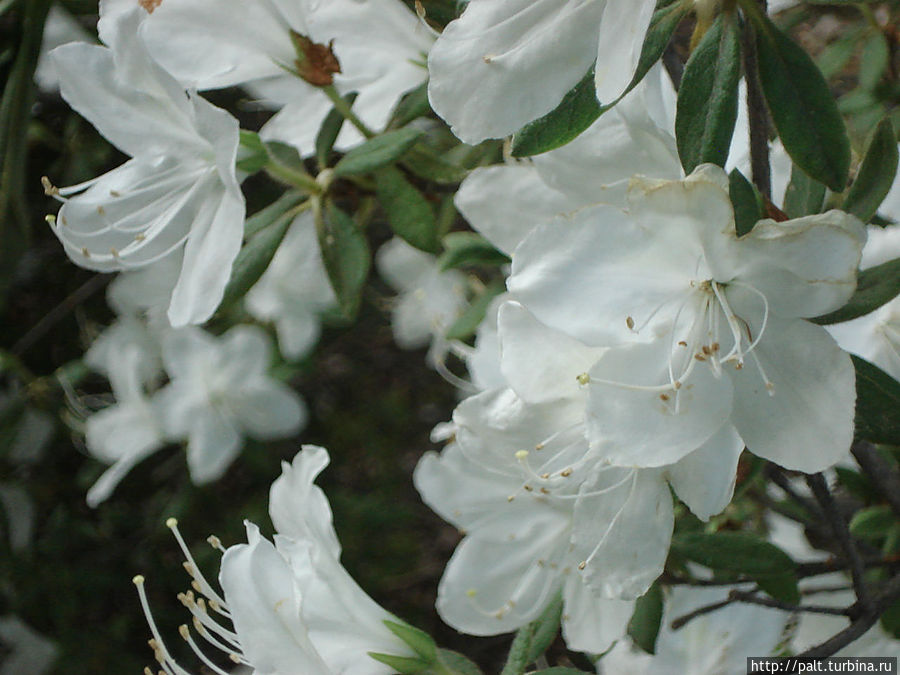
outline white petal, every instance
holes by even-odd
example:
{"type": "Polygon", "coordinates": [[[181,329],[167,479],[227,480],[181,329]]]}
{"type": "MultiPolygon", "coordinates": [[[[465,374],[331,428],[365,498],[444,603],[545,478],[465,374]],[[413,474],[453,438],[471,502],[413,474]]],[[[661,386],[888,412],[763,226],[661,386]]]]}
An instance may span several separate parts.
{"type": "Polygon", "coordinates": [[[260,129],[260,138],[265,141],[278,141],[292,145],[304,156],[313,155],[316,137],[323,121],[333,106],[327,97],[297,78],[286,81],[281,78],[275,81],[288,87],[282,96],[290,101],[260,129]]]}
{"type": "Polygon", "coordinates": [[[223,556],[219,578],[227,600],[230,614],[240,641],[242,651],[257,673],[278,673],[282,675],[331,675],[332,671],[326,666],[308,638],[307,629],[300,619],[300,598],[295,589],[292,571],[285,560],[268,541],[262,538],[254,525],[247,523],[248,539],[249,543],[230,547],[223,556]]]}
{"type": "Polygon", "coordinates": [[[711,369],[699,364],[677,392],[672,389],[649,391],[634,387],[654,387],[670,383],[668,366],[670,350],[669,341],[662,339],[652,344],[626,346],[609,350],[590,371],[588,422],[589,435],[593,444],[603,444],[602,452],[614,465],[652,467],[674,463],[707,442],[727,421],[732,409],[732,384],[726,376],[715,377],[711,369]]]}
{"type": "Polygon", "coordinates": [[[214,408],[198,411],[192,422],[189,435],[187,451],[188,465],[192,481],[199,486],[219,479],[239,453],[242,443],[242,438],[232,421],[214,408]]]}
{"type": "Polygon", "coordinates": [[[562,621],[562,630],[567,645],[571,650],[593,653],[601,653],[606,651],[614,641],[624,636],[630,619],[634,610],[634,601],[602,598],[585,585],[577,575],[571,574],[567,579],[563,588],[564,609],[562,621]]]}
{"type": "Polygon", "coordinates": [[[582,79],[596,58],[598,27],[605,3],[601,0],[573,0],[562,5],[556,0],[476,0],[469,3],[461,18],[449,23],[429,54],[429,96],[433,109],[449,123],[454,133],[465,142],[474,144],[486,138],[498,138],[511,134],[527,123],[553,110],[569,90],[582,79]]]}
{"type": "Polygon", "coordinates": [[[562,399],[583,400],[586,392],[578,382],[578,376],[588,371],[606,350],[602,348],[590,347],[537,321],[520,303],[509,302],[500,307],[498,324],[501,348],[501,368],[509,384],[523,400],[532,403],[562,399]]]}
{"type": "Polygon", "coordinates": [[[837,346],[825,329],[801,320],[785,320],[771,317],[765,334],[754,352],[774,387],[770,396],[759,370],[748,362],[741,371],[728,370],[734,383],[735,398],[731,419],[750,451],[789,469],[810,473],[822,471],[847,455],[853,436],[855,389],[855,373],[850,357],[837,346]]]}
{"type": "Polygon", "coordinates": [[[576,505],[573,526],[573,540],[579,552],[590,551],[583,572],[585,583],[604,598],[635,599],[644,594],[656,578],[662,573],[668,551],[674,525],[672,497],[660,471],[611,469],[597,474],[582,485],[576,505]]]}
{"type": "Polygon", "coordinates": [[[645,36],[656,5],[655,0],[607,0],[600,26],[597,56],[595,68],[595,83],[598,100],[604,104],[612,103],[622,94],[634,75],[640,56],[645,36]]]}
{"type": "Polygon", "coordinates": [[[535,226],[553,219],[555,215],[582,206],[582,202],[570,199],[558,191],[549,187],[533,165],[525,163],[475,168],[463,181],[454,199],[456,206],[472,227],[488,239],[493,245],[510,256],[514,249],[535,226]]]}
{"type": "Polygon", "coordinates": [[[703,445],[665,470],[670,483],[678,496],[700,520],[706,521],[713,515],[720,513],[730,503],[734,490],[738,460],[745,444],[731,424],[726,424],[703,445]]]}
{"type": "Polygon", "coordinates": [[[294,436],[305,424],[308,416],[305,405],[297,393],[285,384],[272,380],[263,385],[245,388],[230,398],[229,402],[234,420],[252,437],[261,440],[266,440],[294,436]]]}

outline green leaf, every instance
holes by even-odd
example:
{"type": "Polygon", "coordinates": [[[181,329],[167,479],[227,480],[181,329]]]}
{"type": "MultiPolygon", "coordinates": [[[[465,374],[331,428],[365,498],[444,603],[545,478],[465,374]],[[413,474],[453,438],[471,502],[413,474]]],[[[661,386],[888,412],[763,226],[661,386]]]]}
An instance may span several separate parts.
{"type": "Polygon", "coordinates": [[[856,39],[858,36],[858,30],[851,33],[849,32],[841,35],[833,42],[824,47],[817,57],[818,64],[824,76],[828,78],[836,74],[843,69],[853,55],[856,45],[856,39]]]}
{"type": "Polygon", "coordinates": [[[462,654],[446,649],[438,649],[438,656],[440,663],[443,667],[443,671],[436,672],[434,675],[484,675],[479,667],[473,662],[462,654]]]}
{"type": "MultiPolygon", "coordinates": [[[[259,279],[268,267],[294,219],[294,214],[285,212],[286,210],[275,216],[264,226],[256,226],[255,232],[247,241],[239,253],[233,265],[231,277],[226,287],[219,310],[227,308],[245,295],[259,279]]],[[[278,202],[266,209],[278,205],[278,202]]]]}
{"type": "Polygon", "coordinates": [[[758,577],[756,580],[757,585],[771,597],[774,599],[794,605],[799,604],[801,598],[798,586],[798,580],[796,575],[791,573],[781,575],[758,577]]]}
{"type": "Polygon", "coordinates": [[[384,209],[394,233],[416,248],[435,254],[439,249],[436,220],[432,208],[424,196],[406,179],[401,171],[395,167],[385,167],[375,172],[376,196],[384,209]]]}
{"type": "Polygon", "coordinates": [[[431,663],[419,659],[392,655],[374,652],[366,652],[371,658],[392,668],[402,675],[424,675],[430,672],[431,663]]]}
{"type": "Polygon", "coordinates": [[[715,533],[689,533],[678,535],[673,539],[672,548],[684,557],[714,570],[742,574],[758,579],[768,576],[780,576],[795,571],[795,562],[779,548],[755,534],[747,532],[717,532],[715,533]]]}
{"type": "Polygon", "coordinates": [[[738,112],[738,85],[741,74],[740,30],[734,13],[726,13],[719,16],[694,50],[686,65],[678,94],[675,128],[678,151],[685,172],[689,174],[700,164],[709,162],[724,167],[726,162],[738,112]]]}
{"type": "Polygon", "coordinates": [[[365,174],[393,163],[402,157],[417,141],[423,132],[417,129],[405,128],[399,130],[387,132],[369,140],[359,146],[352,149],[338,162],[334,168],[335,175],[342,176],[365,174]]]}
{"type": "Polygon", "coordinates": [[[404,157],[401,162],[403,166],[418,177],[440,184],[455,184],[460,182],[468,175],[468,170],[437,156],[429,148],[419,145],[413,147],[404,157]]]}
{"type": "Polygon", "coordinates": [[[900,293],[900,258],[864,270],[858,275],[857,287],[855,292],[846,305],[833,312],[810,320],[822,326],[851,320],[867,314],[887,303],[900,293]]]}
{"type": "Polygon", "coordinates": [[[849,531],[854,536],[867,539],[876,539],[885,537],[897,522],[897,517],[889,506],[882,505],[861,509],[855,513],[849,524],[849,531]]]}
{"type": "Polygon", "coordinates": [[[864,222],[869,222],[889,192],[897,174],[898,162],[898,147],[896,135],[890,119],[884,118],[873,133],[856,177],[848,192],[841,208],[845,211],[854,215],[864,222]]]}
{"type": "MultiPolygon", "coordinates": [[[[319,167],[322,169],[328,166],[328,160],[334,145],[345,121],[345,117],[339,110],[333,108],[325,118],[317,134],[315,141],[315,153],[319,167]]],[[[355,91],[343,97],[348,107],[352,107],[357,95],[355,91]]]]}
{"type": "Polygon", "coordinates": [[[561,597],[557,597],[541,614],[536,620],[518,630],[509,651],[506,663],[500,675],[520,675],[525,672],[526,668],[543,654],[558,634],[563,602],[561,597]]]}
{"type": "Polygon", "coordinates": [[[823,184],[813,179],[795,165],[792,165],[791,178],[784,195],[784,211],[791,219],[820,213],[824,202],[826,189],[823,184]]]}
{"type": "Polygon", "coordinates": [[[424,82],[418,87],[404,94],[396,106],[393,112],[391,121],[389,126],[393,128],[403,127],[418,118],[427,115],[431,110],[427,91],[428,83],[424,82]]]}
{"type": "MultiPolygon", "coordinates": [[[[755,26],[759,74],[762,87],[775,126],[786,150],[796,164],[813,178],[837,192],[843,192],[847,182],[850,160],[850,146],[844,124],[827,84],[821,73],[803,49],[790,39],[757,9],[751,16],[755,26]]],[[[741,4],[746,8],[752,3],[748,1],[741,4]]]]}
{"type": "Polygon", "coordinates": [[[445,337],[450,340],[466,340],[474,334],[484,318],[488,307],[493,299],[505,290],[505,283],[497,281],[489,285],[471,302],[469,306],[448,329],[445,337]]]}
{"type": "Polygon", "coordinates": [[[300,204],[306,197],[300,193],[289,191],[284,194],[277,200],[268,206],[255,213],[245,221],[244,230],[244,237],[248,238],[270,225],[277,219],[289,210],[300,204]]]}
{"type": "Polygon", "coordinates": [[[532,672],[528,675],[586,675],[586,671],[568,667],[560,666],[550,668],[532,672]]]}
{"type": "Polygon", "coordinates": [[[419,629],[404,623],[400,623],[384,619],[383,623],[389,630],[406,644],[417,654],[424,660],[429,663],[433,663],[437,658],[437,645],[431,636],[427,633],[419,629]]]}
{"type": "Polygon", "coordinates": [[[637,600],[633,614],[628,625],[628,634],[641,649],[650,654],[655,654],[655,646],[662,619],[663,605],[663,596],[661,586],[655,582],[646,593],[637,600]]]}
{"type": "Polygon", "coordinates": [[[267,164],[269,160],[267,151],[265,145],[257,133],[242,129],[240,131],[240,147],[238,151],[238,159],[236,163],[236,168],[248,174],[255,174],[264,168],[267,164]]]}
{"type": "Polygon", "coordinates": [[[859,357],[851,355],[856,372],[856,385],[857,395],[855,425],[857,438],[890,445],[900,445],[900,383],[879,368],[859,357]]]}
{"type": "Polygon", "coordinates": [[[497,266],[511,262],[509,257],[499,251],[482,236],[471,232],[452,232],[444,237],[443,242],[445,251],[438,259],[438,268],[443,271],[467,265],[480,265],[497,266]]]}
{"type": "Polygon", "coordinates": [[[349,319],[354,318],[358,310],[363,286],[367,277],[371,263],[371,256],[367,240],[347,214],[329,201],[325,210],[317,214],[316,222],[319,245],[321,250],[324,264],[344,317],[349,319]]]}
{"type": "Polygon", "coordinates": [[[890,56],[890,49],[885,36],[879,28],[871,32],[864,42],[860,57],[860,63],[858,77],[860,87],[867,90],[874,90],[889,64],[890,56]]]}
{"type": "Polygon", "coordinates": [[[887,633],[896,639],[900,639],[900,599],[891,605],[881,616],[880,621],[883,628],[887,633]]]}
{"type": "Polygon", "coordinates": [[[741,173],[738,169],[734,169],[729,175],[729,195],[734,209],[736,234],[740,237],[750,232],[756,223],[765,216],[761,197],[755,187],[741,173]]]}
{"type": "Polygon", "coordinates": [[[839,482],[849,493],[865,502],[868,502],[879,499],[878,494],[868,477],[860,472],[845,467],[837,466],[834,469],[839,482]]]}
{"type": "Polygon", "coordinates": [[[609,109],[636,86],[662,55],[679,23],[692,8],[690,3],[677,2],[654,12],[642,49],[635,75],[623,94],[618,99],[605,106],[601,106],[596,97],[593,69],[589,71],[579,83],[565,95],[560,104],[551,112],[525,126],[514,135],[512,145],[512,156],[521,157],[543,153],[568,143],[589,127],[602,113],[609,109]]]}

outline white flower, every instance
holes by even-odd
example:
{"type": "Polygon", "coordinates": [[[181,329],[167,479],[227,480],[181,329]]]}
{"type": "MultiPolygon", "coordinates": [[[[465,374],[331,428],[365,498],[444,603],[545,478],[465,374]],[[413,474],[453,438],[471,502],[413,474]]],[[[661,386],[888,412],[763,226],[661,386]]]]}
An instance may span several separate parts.
{"type": "Polygon", "coordinates": [[[323,264],[316,236],[314,220],[311,212],[300,214],[294,221],[266,271],[246,296],[246,306],[251,315],[262,321],[273,321],[277,332],[279,345],[282,353],[288,359],[296,360],[305,354],[313,345],[319,336],[320,326],[319,314],[335,304],[335,296],[323,264]]]}
{"type": "Polygon", "coordinates": [[[655,656],[635,651],[624,641],[616,644],[615,648],[599,660],[597,671],[600,675],[684,675],[726,675],[745,671],[747,657],[772,656],[783,638],[789,614],[781,610],[736,603],[693,619],[676,631],[670,625],[672,621],[700,607],[723,601],[727,596],[727,590],[713,588],[677,587],[667,596],[660,630],[657,638],[655,656]]]}
{"type": "Polygon", "coordinates": [[[441,364],[448,346],[443,336],[465,307],[466,299],[466,279],[460,272],[454,270],[442,271],[438,268],[434,257],[415,248],[398,238],[394,238],[380,248],[376,256],[376,265],[381,276],[400,294],[395,302],[392,314],[392,327],[395,340],[402,349],[416,349],[431,344],[427,361],[432,365],[441,364]]]}
{"type": "Polygon", "coordinates": [[[59,648],[57,644],[22,621],[18,616],[7,614],[0,617],[0,642],[4,647],[4,657],[3,662],[0,666],[0,675],[20,675],[25,672],[31,675],[42,675],[50,670],[59,656],[59,648]]]}
{"type": "Polygon", "coordinates": [[[52,52],[65,100],[100,131],[112,144],[133,159],[106,174],[84,184],[61,189],[47,187],[65,201],[53,228],[74,263],[99,271],[117,271],[137,269],[183,251],[183,260],[167,313],[173,326],[204,322],[219,304],[241,243],[245,204],[235,176],[235,160],[238,143],[237,120],[194,94],[186,94],[180,85],[150,58],[137,32],[141,9],[135,9],[117,16],[115,30],[108,33],[110,48],[80,44],[65,45],[52,52]]]}
{"type": "Polygon", "coordinates": [[[612,347],[578,378],[589,390],[588,427],[592,444],[613,463],[629,466],[659,466],[674,463],[727,429],[735,429],[751,451],[788,468],[810,472],[822,470],[844,456],[852,438],[855,391],[852,363],[822,328],[802,320],[839,308],[852,296],[865,230],[855,218],[839,211],[784,222],[760,221],[748,235],[736,237],[726,175],[720,168],[704,165],[683,181],[666,182],[634,178],[627,212],[604,205],[585,209],[535,229],[515,251],[509,290],[541,321],[589,345],[612,347]]]}
{"type": "MultiPolygon", "coordinates": [[[[292,32],[326,45],[331,42],[343,72],[334,75],[334,85],[340,93],[359,92],[353,109],[371,129],[382,130],[401,95],[423,83],[427,76],[423,63],[433,39],[410,10],[398,0],[169,0],[161,3],[142,3],[153,7],[143,29],[152,54],[185,84],[203,90],[242,84],[278,112],[263,128],[260,135],[267,140],[278,140],[293,144],[304,154],[312,153],[317,132],[333,104],[324,94],[291,72],[298,55],[291,37],[292,32]]],[[[336,145],[342,149],[361,141],[362,135],[346,123],[336,145]]],[[[103,17],[115,15],[124,6],[136,6],[136,0],[108,0],[101,5],[103,17]]],[[[103,18],[99,29],[103,36],[107,26],[103,18]]]]}
{"type": "Polygon", "coordinates": [[[597,97],[602,103],[611,103],[621,95],[632,78],[655,5],[652,0],[573,0],[563,3],[556,0],[470,0],[462,16],[449,24],[435,44],[429,56],[429,97],[434,110],[449,123],[454,133],[465,142],[474,144],[488,138],[499,138],[515,132],[525,124],[553,110],[569,90],[594,66],[597,97]]]}
{"type": "Polygon", "coordinates": [[[100,477],[88,491],[87,502],[91,507],[95,507],[108,498],[118,484],[133,467],[165,444],[165,440],[159,408],[155,400],[146,395],[143,386],[143,369],[145,362],[139,347],[134,345],[121,345],[119,351],[110,354],[107,375],[111,384],[116,403],[88,417],[85,424],[85,442],[90,453],[99,460],[112,465],[100,477]]]}
{"type": "Polygon", "coordinates": [[[57,91],[59,87],[59,80],[52,63],[48,58],[49,51],[57,47],[72,42],[82,42],[89,43],[93,41],[89,34],[73,15],[60,4],[54,3],[50,8],[45,21],[40,53],[34,74],[34,79],[39,88],[45,91],[57,91]]]}
{"type": "Polygon", "coordinates": [[[291,388],[267,375],[270,359],[270,345],[267,337],[260,328],[241,325],[233,328],[217,339],[199,329],[189,328],[171,332],[164,340],[162,353],[165,368],[172,381],[157,396],[167,436],[172,439],[187,438],[187,458],[192,480],[200,485],[218,479],[238,454],[245,434],[260,440],[288,437],[298,432],[305,423],[307,415],[303,402],[291,388]]]}
{"type": "MultiPolygon", "coordinates": [[[[262,537],[254,524],[246,522],[248,543],[232,546],[224,551],[219,578],[224,597],[217,593],[200,572],[172,519],[167,523],[174,533],[188,561],[187,567],[202,597],[190,592],[179,597],[206,630],[198,632],[214,647],[228,654],[235,662],[251,666],[258,675],[387,675],[395,671],[368,656],[368,651],[413,658],[413,652],[383,624],[385,620],[400,622],[366,595],[340,564],[340,546],[333,528],[330,508],[324,493],[312,482],[329,461],[327,452],[321,447],[305,446],[291,464],[283,463],[283,475],[271,486],[269,511],[277,531],[273,543],[262,537]]],[[[143,576],[135,580],[154,638],[152,646],[166,674],[187,674],[169,654],[150,614],[143,588],[143,576]]],[[[205,664],[211,663],[184,625],[180,632],[205,664]]],[[[222,549],[217,539],[210,538],[214,545],[222,549]]]]}

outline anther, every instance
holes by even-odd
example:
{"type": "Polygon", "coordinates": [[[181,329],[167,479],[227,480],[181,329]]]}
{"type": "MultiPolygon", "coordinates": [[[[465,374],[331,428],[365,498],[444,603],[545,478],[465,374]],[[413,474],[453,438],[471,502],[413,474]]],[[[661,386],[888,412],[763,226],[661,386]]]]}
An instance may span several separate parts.
{"type": "Polygon", "coordinates": [[[572,468],[568,468],[560,472],[561,477],[569,477],[572,473],[572,468]]]}
{"type": "Polygon", "coordinates": [[[55,215],[51,214],[47,214],[45,217],[45,221],[52,227],[55,227],[57,223],[57,219],[55,215]]]}
{"type": "Polygon", "coordinates": [[[45,195],[50,196],[59,196],[59,188],[53,185],[47,176],[41,176],[41,183],[44,190],[45,195]]]}
{"type": "Polygon", "coordinates": [[[663,401],[666,402],[670,400],[670,398],[668,395],[664,394],[660,394],[659,398],[663,401]]]}
{"type": "Polygon", "coordinates": [[[580,385],[585,386],[590,383],[591,379],[588,373],[581,373],[575,378],[580,385]]]}
{"type": "Polygon", "coordinates": [[[89,258],[91,257],[90,251],[85,247],[82,247],[81,251],[84,257],[89,258]]]}
{"type": "Polygon", "coordinates": [[[516,459],[521,461],[522,460],[527,459],[527,458],[529,454],[527,450],[519,450],[514,455],[516,459]]]}
{"type": "Polygon", "coordinates": [[[586,561],[582,561],[577,566],[579,570],[584,570],[586,567],[586,561]]]}
{"type": "Polygon", "coordinates": [[[627,315],[626,320],[626,324],[629,330],[633,330],[634,329],[635,323],[633,317],[627,315]]]}

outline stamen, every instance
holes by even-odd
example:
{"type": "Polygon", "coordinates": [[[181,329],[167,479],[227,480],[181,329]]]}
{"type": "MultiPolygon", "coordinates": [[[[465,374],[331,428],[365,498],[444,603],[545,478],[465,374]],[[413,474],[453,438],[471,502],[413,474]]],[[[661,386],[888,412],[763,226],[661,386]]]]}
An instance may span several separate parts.
{"type": "Polygon", "coordinates": [[[166,525],[172,532],[187,561],[185,568],[193,579],[199,592],[211,599],[215,600],[219,605],[227,609],[227,604],[223,598],[218,594],[206,580],[192,556],[177,527],[177,519],[170,518],[166,521],[166,525]]]}
{"type": "Polygon", "coordinates": [[[215,665],[203,652],[197,645],[190,634],[190,632],[187,625],[182,624],[178,629],[181,636],[188,644],[194,652],[212,671],[218,675],[229,675],[228,672],[215,665]]]}
{"type": "Polygon", "coordinates": [[[153,636],[153,640],[151,640],[151,646],[154,650],[157,659],[167,674],[172,675],[190,675],[190,673],[179,666],[171,656],[167,650],[158,630],[151,612],[144,588],[145,578],[141,575],[137,575],[132,579],[137,589],[142,609],[153,636]]]}

